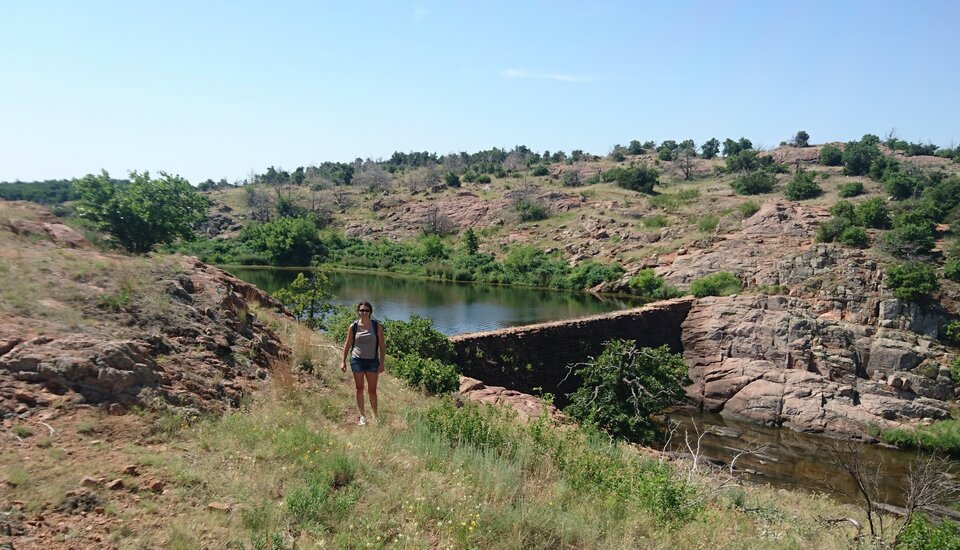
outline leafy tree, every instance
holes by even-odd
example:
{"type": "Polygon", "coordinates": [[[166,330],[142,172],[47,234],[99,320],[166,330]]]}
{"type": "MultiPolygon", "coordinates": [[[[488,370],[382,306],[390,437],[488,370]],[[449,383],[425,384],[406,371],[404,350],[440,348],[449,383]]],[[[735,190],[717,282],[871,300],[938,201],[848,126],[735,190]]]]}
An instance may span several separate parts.
{"type": "Polygon", "coordinates": [[[463,243],[464,249],[468,255],[476,255],[479,249],[479,240],[474,230],[470,227],[468,227],[463,234],[463,243]]]}
{"type": "Polygon", "coordinates": [[[734,179],[731,185],[735,192],[742,195],[751,195],[771,192],[776,182],[775,176],[765,171],[757,170],[743,174],[734,179]]]}
{"type": "Polygon", "coordinates": [[[580,187],[583,183],[582,176],[578,170],[570,170],[563,173],[562,181],[564,186],[571,187],[580,187]]]}
{"type": "Polygon", "coordinates": [[[785,188],[784,192],[786,197],[792,200],[801,200],[813,198],[822,194],[822,190],[816,182],[813,173],[802,171],[797,172],[785,188]]]}
{"type": "Polygon", "coordinates": [[[826,166],[841,166],[843,163],[843,151],[836,145],[832,144],[828,144],[821,147],[819,158],[819,164],[826,166]]]}
{"type": "Polygon", "coordinates": [[[855,226],[851,226],[843,230],[837,238],[837,242],[849,246],[863,248],[869,245],[870,241],[869,237],[863,227],[855,226]]]}
{"type": "Polygon", "coordinates": [[[716,157],[719,152],[720,148],[720,142],[716,138],[712,138],[707,141],[701,146],[701,154],[704,159],[711,159],[716,157]]]}
{"type": "Polygon", "coordinates": [[[540,164],[532,168],[531,175],[536,176],[545,176],[549,175],[549,170],[546,165],[540,164]]]}
{"type": "Polygon", "coordinates": [[[948,258],[944,266],[944,277],[953,281],[960,282],[960,256],[948,258]]]}
{"type": "Polygon", "coordinates": [[[843,174],[856,176],[868,174],[872,161],[882,155],[876,144],[863,140],[860,141],[852,141],[848,143],[842,155],[842,159],[844,167],[843,174]]]}
{"type": "Polygon", "coordinates": [[[832,242],[838,239],[844,231],[851,227],[852,223],[850,219],[845,217],[838,217],[820,224],[817,229],[816,238],[816,242],[832,242]]]}
{"type": "Polygon", "coordinates": [[[322,256],[326,251],[317,226],[312,216],[300,218],[279,218],[268,223],[246,225],[238,238],[253,250],[264,254],[269,257],[272,265],[283,266],[303,266],[310,265],[315,256],[322,256]]]}
{"type": "Polygon", "coordinates": [[[911,258],[926,254],[935,247],[935,236],[932,228],[929,224],[903,223],[897,225],[884,236],[884,249],[891,254],[903,258],[911,258]]]}
{"type": "Polygon", "coordinates": [[[806,131],[800,130],[795,135],[792,140],[792,144],[796,147],[809,147],[809,140],[810,136],[806,131]]]}
{"type": "Polygon", "coordinates": [[[0,182],[0,199],[7,200],[21,200],[35,202],[42,204],[57,204],[72,200],[76,200],[78,196],[72,181],[68,180],[48,180],[44,181],[22,182],[0,182]]]}
{"type": "Polygon", "coordinates": [[[882,181],[891,175],[901,170],[900,162],[893,158],[882,155],[880,155],[871,162],[868,174],[870,178],[876,181],[882,181]]]}
{"type": "Polygon", "coordinates": [[[683,397],[683,386],[687,379],[687,367],[680,355],[672,353],[666,345],[656,348],[637,348],[633,340],[613,340],[606,343],[601,356],[576,366],[576,372],[583,384],[570,396],[571,401],[564,411],[585,424],[593,425],[614,436],[640,443],[652,443],[660,432],[651,416],[674,404],[683,397]]]}
{"type": "Polygon", "coordinates": [[[452,343],[445,335],[434,329],[432,320],[413,314],[408,321],[390,320],[385,323],[385,332],[389,332],[389,338],[386,338],[387,354],[394,357],[400,357],[410,355],[426,359],[434,359],[446,363],[452,361],[454,357],[454,348],[452,343]]]}
{"type": "Polygon", "coordinates": [[[883,180],[883,184],[885,189],[890,196],[896,199],[901,200],[912,197],[919,189],[921,185],[919,179],[913,176],[900,172],[893,172],[886,175],[883,180]]]}
{"type": "Polygon", "coordinates": [[[917,262],[910,262],[893,265],[886,270],[886,286],[891,289],[895,297],[907,302],[916,302],[924,299],[937,290],[939,286],[935,271],[928,265],[917,262]]]}
{"type": "Polygon", "coordinates": [[[159,178],[153,180],[148,173],[130,172],[130,185],[119,187],[104,170],[99,176],[88,175],[75,182],[75,188],[80,198],[76,209],[80,215],[95,222],[100,228],[110,233],[122,247],[134,253],[147,253],[157,244],[169,244],[180,238],[187,239],[192,236],[193,225],[204,218],[207,200],[196,193],[185,179],[162,172],[159,178]]]}
{"type": "Polygon", "coordinates": [[[315,268],[306,276],[301,271],[290,285],[275,292],[274,297],[279,301],[287,305],[297,319],[313,329],[323,328],[323,318],[332,308],[330,301],[332,297],[328,268],[315,268]]]}
{"type": "Polygon", "coordinates": [[[629,154],[636,155],[640,155],[645,153],[645,149],[639,140],[632,140],[629,144],[627,149],[629,154]]]}

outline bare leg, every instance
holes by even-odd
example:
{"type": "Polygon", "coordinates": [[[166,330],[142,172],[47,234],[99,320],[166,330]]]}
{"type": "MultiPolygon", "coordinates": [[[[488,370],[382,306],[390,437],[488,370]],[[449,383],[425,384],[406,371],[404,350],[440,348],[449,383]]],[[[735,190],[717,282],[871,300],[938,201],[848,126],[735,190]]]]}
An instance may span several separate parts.
{"type": "MultiPolygon", "coordinates": [[[[377,386],[378,380],[378,372],[365,372],[364,375],[367,381],[369,398],[374,417],[378,416],[377,386]]],[[[358,399],[362,399],[361,394],[358,392],[358,399]]]]}
{"type": "MultiPolygon", "coordinates": [[[[364,373],[353,373],[356,391],[356,400],[360,415],[365,417],[364,392],[364,373]]],[[[376,411],[375,404],[374,407],[374,411],[376,411]]]]}

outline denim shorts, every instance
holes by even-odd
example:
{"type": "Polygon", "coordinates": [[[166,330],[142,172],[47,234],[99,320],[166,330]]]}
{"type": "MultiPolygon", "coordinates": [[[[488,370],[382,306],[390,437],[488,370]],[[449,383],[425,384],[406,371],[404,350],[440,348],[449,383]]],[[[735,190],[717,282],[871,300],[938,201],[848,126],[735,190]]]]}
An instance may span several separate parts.
{"type": "Polygon", "coordinates": [[[357,373],[370,372],[374,373],[378,372],[380,363],[378,358],[366,359],[350,356],[350,365],[353,373],[357,373]]]}

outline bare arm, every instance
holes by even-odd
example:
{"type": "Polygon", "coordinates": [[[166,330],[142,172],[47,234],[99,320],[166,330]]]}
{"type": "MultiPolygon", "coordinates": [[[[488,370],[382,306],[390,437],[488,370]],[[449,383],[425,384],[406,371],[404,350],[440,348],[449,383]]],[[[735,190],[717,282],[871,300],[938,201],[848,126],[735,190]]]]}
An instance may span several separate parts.
{"type": "Polygon", "coordinates": [[[379,360],[379,364],[378,373],[382,373],[384,371],[385,365],[386,345],[385,342],[383,324],[378,322],[378,332],[379,354],[378,352],[379,360]]]}
{"type": "Polygon", "coordinates": [[[347,335],[342,352],[341,370],[345,372],[349,353],[353,345],[354,336],[353,333],[353,326],[352,323],[348,329],[347,335]]]}

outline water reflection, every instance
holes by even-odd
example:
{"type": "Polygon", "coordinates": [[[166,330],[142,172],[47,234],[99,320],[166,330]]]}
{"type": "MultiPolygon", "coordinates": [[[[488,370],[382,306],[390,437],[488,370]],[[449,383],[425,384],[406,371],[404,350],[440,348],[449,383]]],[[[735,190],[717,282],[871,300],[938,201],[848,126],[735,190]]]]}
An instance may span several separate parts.
{"type": "MultiPolygon", "coordinates": [[[[333,303],[351,305],[365,299],[374,304],[378,318],[407,320],[413,313],[432,319],[437,330],[448,335],[490,330],[547,321],[574,318],[638,306],[641,302],[620,297],[599,297],[585,292],[568,292],[539,289],[432,281],[382,274],[334,272],[330,275],[335,297],[333,303]]],[[[270,293],[287,285],[294,280],[299,270],[268,268],[250,268],[228,267],[228,272],[270,293]]]]}
{"type": "MultiPolygon", "coordinates": [[[[759,424],[724,417],[718,414],[700,413],[694,410],[680,410],[670,414],[670,418],[681,425],[669,448],[680,453],[688,453],[683,434],[687,429],[691,447],[696,448],[698,433],[708,432],[700,441],[701,456],[721,461],[725,465],[729,465],[736,455],[746,450],[763,449],[757,454],[744,455],[737,459],[735,464],[740,473],[749,472],[746,476],[750,481],[793,489],[829,493],[842,500],[851,500],[845,495],[856,495],[857,491],[849,477],[838,472],[831,462],[830,447],[836,444],[848,444],[817,435],[800,433],[789,429],[769,428],[759,424]]],[[[904,506],[904,492],[910,464],[917,456],[915,452],[853,442],[854,446],[861,452],[866,462],[880,466],[879,488],[883,498],[888,504],[904,506]]],[[[955,462],[953,471],[960,471],[955,462]]]]}

